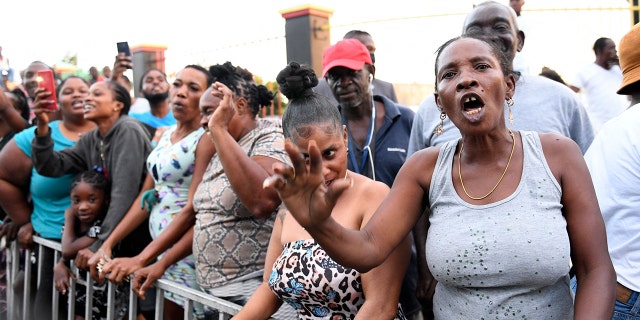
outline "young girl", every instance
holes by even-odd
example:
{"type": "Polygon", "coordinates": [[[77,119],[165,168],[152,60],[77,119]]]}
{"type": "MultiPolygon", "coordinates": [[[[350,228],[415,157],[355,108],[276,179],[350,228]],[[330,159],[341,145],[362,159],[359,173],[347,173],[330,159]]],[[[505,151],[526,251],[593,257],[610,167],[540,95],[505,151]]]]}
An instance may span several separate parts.
{"type": "MultiPolygon", "coordinates": [[[[70,260],[75,259],[78,251],[86,248],[93,244],[100,233],[100,226],[107,212],[110,199],[110,183],[103,174],[95,171],[86,171],[77,175],[73,181],[70,188],[71,207],[65,211],[65,222],[62,231],[62,258],[54,268],[54,282],[56,290],[65,295],[70,286],[69,277],[77,279],[69,267],[70,260]]],[[[94,289],[94,302],[93,319],[100,319],[106,317],[106,285],[104,284],[94,289]]],[[[76,297],[76,319],[83,319],[86,296],[82,287],[78,286],[78,291],[76,297]]],[[[119,302],[115,310],[121,310],[119,302]]],[[[126,294],[124,300],[126,304],[126,294]]]]}

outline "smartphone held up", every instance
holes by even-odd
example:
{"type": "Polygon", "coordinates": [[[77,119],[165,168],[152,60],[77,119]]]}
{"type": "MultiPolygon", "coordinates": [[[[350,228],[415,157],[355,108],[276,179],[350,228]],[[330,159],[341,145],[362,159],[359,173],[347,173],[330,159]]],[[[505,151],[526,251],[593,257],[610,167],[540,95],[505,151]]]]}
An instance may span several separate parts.
{"type": "Polygon", "coordinates": [[[129,47],[128,42],[119,42],[118,41],[117,46],[118,53],[125,53],[126,56],[131,56],[130,48],[129,47]]]}
{"type": "MultiPolygon", "coordinates": [[[[130,57],[131,57],[131,52],[129,47],[128,42],[117,42],[117,49],[118,53],[124,53],[125,56],[130,57]]],[[[131,69],[131,67],[129,64],[126,68],[131,69]]]]}
{"type": "Polygon", "coordinates": [[[51,100],[54,102],[42,106],[43,108],[51,110],[57,110],[57,101],[55,87],[55,79],[52,70],[39,70],[37,77],[38,87],[42,88],[51,93],[47,100],[51,100]]]}

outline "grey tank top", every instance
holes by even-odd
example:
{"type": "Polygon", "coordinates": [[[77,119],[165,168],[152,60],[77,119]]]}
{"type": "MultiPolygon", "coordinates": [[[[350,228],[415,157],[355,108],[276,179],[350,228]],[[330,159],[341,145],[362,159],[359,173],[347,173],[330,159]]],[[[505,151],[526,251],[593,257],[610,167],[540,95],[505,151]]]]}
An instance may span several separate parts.
{"type": "Polygon", "coordinates": [[[515,192],[503,200],[485,205],[473,205],[466,202],[456,193],[452,181],[452,163],[458,141],[452,141],[442,145],[433,175],[429,196],[431,206],[430,225],[427,238],[426,253],[429,269],[438,282],[433,302],[435,319],[573,319],[573,300],[569,285],[570,248],[566,222],[561,211],[561,188],[549,168],[543,153],[539,137],[535,132],[521,131],[524,156],[523,171],[520,182],[515,192]]]}

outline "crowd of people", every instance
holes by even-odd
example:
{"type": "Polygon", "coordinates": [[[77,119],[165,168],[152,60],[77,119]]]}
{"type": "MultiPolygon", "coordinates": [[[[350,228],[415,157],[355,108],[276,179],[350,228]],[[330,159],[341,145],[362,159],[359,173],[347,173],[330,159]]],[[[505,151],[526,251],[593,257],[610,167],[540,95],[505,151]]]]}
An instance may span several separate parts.
{"type": "MultiPolygon", "coordinates": [[[[138,319],[153,319],[155,311],[154,281],[162,278],[242,306],[233,319],[588,319],[640,319],[640,192],[640,110],[640,26],[633,27],[617,45],[608,37],[595,40],[596,61],[566,84],[551,68],[535,76],[521,67],[525,35],[519,24],[522,1],[510,1],[513,7],[489,0],[476,5],[465,18],[460,35],[443,43],[436,53],[434,95],[426,97],[415,112],[399,103],[392,84],[376,78],[375,44],[370,33],[354,29],[324,50],[321,74],[293,60],[275,77],[280,90],[290,101],[281,119],[262,119],[259,114],[274,101],[274,93],[256,82],[250,71],[229,61],[207,67],[191,64],[179,70],[170,84],[163,70],[151,68],[143,73],[139,86],[141,97],[131,96],[131,81],[123,73],[133,65],[131,57],[119,52],[111,68],[91,69],[91,80],[72,75],[59,80],[54,93],[38,87],[38,72],[52,68],[38,60],[25,67],[20,87],[0,94],[0,237],[31,249],[34,235],[61,243],[62,253],[57,261],[52,248],[25,259],[42,259],[36,282],[13,286],[18,294],[25,285],[33,288],[32,302],[40,317],[84,317],[84,306],[92,299],[94,320],[107,317],[107,280],[116,284],[115,319],[127,318],[129,283],[138,297],[138,319]],[[80,286],[75,295],[76,309],[67,311],[65,299],[60,299],[59,315],[52,315],[52,289],[69,296],[73,265],[93,278],[92,291],[80,286]],[[575,93],[586,90],[587,104],[575,93]]],[[[187,312],[197,319],[219,319],[218,311],[195,302],[189,311],[184,297],[165,291],[163,309],[164,319],[180,319],[187,312]]]]}

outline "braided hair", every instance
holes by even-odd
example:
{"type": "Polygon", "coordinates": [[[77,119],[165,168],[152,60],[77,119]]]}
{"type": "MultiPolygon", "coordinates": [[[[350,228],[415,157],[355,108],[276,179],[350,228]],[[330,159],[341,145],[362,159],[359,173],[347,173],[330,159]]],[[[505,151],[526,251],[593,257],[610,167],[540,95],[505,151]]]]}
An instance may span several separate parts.
{"type": "Polygon", "coordinates": [[[257,85],[253,78],[253,74],[247,70],[239,66],[235,66],[230,62],[228,61],[223,64],[212,65],[209,69],[214,82],[219,82],[223,83],[237,96],[244,97],[248,102],[250,108],[254,116],[258,114],[262,107],[270,105],[274,97],[272,93],[263,85],[257,85]]]}

